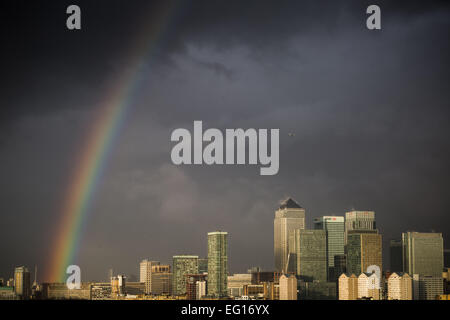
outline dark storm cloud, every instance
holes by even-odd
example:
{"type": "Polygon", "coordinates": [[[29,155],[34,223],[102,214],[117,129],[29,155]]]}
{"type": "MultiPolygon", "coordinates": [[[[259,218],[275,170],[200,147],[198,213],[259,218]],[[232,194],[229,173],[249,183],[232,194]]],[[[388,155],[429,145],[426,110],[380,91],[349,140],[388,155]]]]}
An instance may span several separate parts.
{"type": "MultiPolygon", "coordinates": [[[[196,1],[176,3],[163,36],[142,67],[143,78],[132,102],[132,110],[109,160],[109,165],[96,196],[83,239],[79,262],[87,279],[104,278],[110,266],[121,272],[136,274],[138,260],[147,257],[169,262],[172,255],[184,253],[206,254],[206,232],[221,228],[230,232],[230,271],[241,272],[253,264],[272,269],[273,212],[279,199],[290,194],[306,208],[309,226],[315,216],[333,213],[342,215],[347,209],[374,209],[377,214],[377,223],[386,239],[397,237],[405,230],[442,231],[448,245],[449,135],[449,7],[445,1],[376,1],[382,11],[382,31],[368,31],[365,27],[367,1],[196,1]],[[191,128],[193,120],[203,120],[205,127],[230,128],[280,128],[280,173],[272,177],[259,177],[257,167],[175,167],[170,162],[170,132],[177,127],[191,128]],[[287,132],[295,132],[295,137],[288,137],[287,132]]],[[[0,34],[2,40],[0,94],[2,134],[0,152],[2,225],[8,226],[2,234],[0,274],[7,276],[16,264],[45,266],[62,199],[86,130],[92,123],[92,114],[102,103],[115,78],[129,66],[130,51],[144,22],[169,9],[167,2],[77,1],[82,8],[83,31],[71,33],[64,29],[68,1],[15,1],[1,4],[0,34]]]]}

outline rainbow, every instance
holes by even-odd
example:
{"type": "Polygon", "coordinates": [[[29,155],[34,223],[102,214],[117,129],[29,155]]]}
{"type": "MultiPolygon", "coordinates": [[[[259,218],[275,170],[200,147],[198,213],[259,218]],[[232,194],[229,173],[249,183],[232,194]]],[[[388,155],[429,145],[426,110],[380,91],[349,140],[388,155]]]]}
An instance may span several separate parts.
{"type": "Polygon", "coordinates": [[[94,193],[105,169],[110,152],[129,111],[134,95],[142,77],[142,68],[153,49],[168,28],[170,17],[174,14],[176,6],[172,3],[167,2],[157,13],[146,19],[147,21],[142,29],[142,33],[138,35],[136,44],[130,52],[129,67],[114,83],[101,106],[93,124],[84,141],[80,155],[70,181],[63,203],[61,211],[61,220],[57,225],[51,253],[50,264],[45,277],[47,281],[65,282],[67,276],[66,271],[67,267],[74,263],[79,249],[83,226],[89,213],[94,193]]]}

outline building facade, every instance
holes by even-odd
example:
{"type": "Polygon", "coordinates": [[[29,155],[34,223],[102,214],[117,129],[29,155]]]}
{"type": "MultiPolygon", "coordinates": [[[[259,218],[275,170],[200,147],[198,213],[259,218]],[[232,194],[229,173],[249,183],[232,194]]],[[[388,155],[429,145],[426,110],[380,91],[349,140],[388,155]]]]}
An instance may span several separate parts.
{"type": "Polygon", "coordinates": [[[286,275],[284,274],[280,277],[279,282],[279,299],[282,300],[297,300],[297,278],[293,275],[286,275]]]}
{"type": "Polygon", "coordinates": [[[275,212],[274,225],[274,250],[275,270],[279,272],[287,272],[287,266],[289,253],[295,253],[295,250],[289,248],[289,240],[292,239],[294,230],[299,229],[305,229],[305,209],[292,199],[289,198],[281,202],[279,209],[275,212]]]}
{"type": "Polygon", "coordinates": [[[393,272],[403,272],[403,268],[402,247],[402,240],[401,240],[393,239],[395,240],[390,240],[390,247],[389,245],[390,253],[390,271],[393,272]]]}
{"type": "Polygon", "coordinates": [[[358,279],[355,274],[341,274],[341,275],[338,280],[338,296],[339,300],[357,300],[358,296],[358,279]]]}
{"type": "Polygon", "coordinates": [[[186,294],[186,274],[198,274],[198,256],[194,255],[177,255],[173,257],[173,278],[172,291],[174,295],[182,295],[186,294]]]}
{"type": "Polygon", "coordinates": [[[151,294],[152,292],[152,266],[160,265],[160,261],[151,261],[147,259],[145,259],[140,262],[140,277],[139,281],[146,284],[145,285],[146,289],[145,289],[147,294],[151,294]]]}
{"type": "Polygon", "coordinates": [[[206,282],[207,278],[207,274],[187,274],[186,277],[186,299],[189,300],[195,300],[199,299],[207,293],[201,292],[197,293],[197,282],[206,282]]]}
{"type": "Polygon", "coordinates": [[[442,274],[439,276],[427,275],[413,274],[413,300],[436,300],[439,296],[443,294],[443,283],[442,274]]]}
{"type": "Polygon", "coordinates": [[[317,280],[327,282],[327,271],[326,232],[323,230],[310,230],[298,229],[294,231],[297,263],[297,274],[299,278],[305,281],[313,281],[317,280]]]}
{"type": "Polygon", "coordinates": [[[393,272],[389,277],[387,281],[388,290],[387,293],[387,300],[412,300],[413,296],[412,282],[412,278],[406,273],[399,273],[393,272]]]}
{"type": "Polygon", "coordinates": [[[371,274],[363,272],[358,277],[358,299],[362,299],[381,300],[381,280],[379,276],[375,273],[371,274]]]}
{"type": "Polygon", "coordinates": [[[327,261],[328,273],[327,277],[328,281],[336,281],[337,278],[334,265],[334,256],[344,254],[344,248],[345,242],[344,238],[345,234],[345,224],[344,217],[340,216],[323,216],[314,220],[314,229],[324,230],[326,232],[327,252],[327,261]]]}
{"type": "Polygon", "coordinates": [[[222,297],[227,295],[228,258],[228,232],[208,232],[208,281],[207,288],[208,296],[217,297],[222,297]]]}
{"type": "Polygon", "coordinates": [[[368,267],[376,265],[380,268],[380,275],[382,272],[382,236],[377,233],[353,233],[348,235],[347,250],[347,272],[351,274],[360,274],[364,272],[368,272],[368,267]]]}
{"type": "Polygon", "coordinates": [[[430,233],[408,232],[402,234],[403,267],[404,271],[405,272],[411,275],[415,274],[435,276],[442,276],[443,266],[443,239],[441,233],[430,233]]]}
{"type": "Polygon", "coordinates": [[[348,235],[351,233],[376,233],[375,211],[352,211],[346,212],[345,217],[345,237],[344,237],[346,244],[348,239],[348,235]]]}
{"type": "Polygon", "coordinates": [[[14,290],[15,294],[19,299],[26,300],[30,298],[31,294],[31,278],[29,270],[25,267],[23,266],[19,266],[21,267],[16,267],[14,273],[14,290]]]}
{"type": "Polygon", "coordinates": [[[172,295],[172,286],[173,278],[172,280],[173,275],[171,271],[171,265],[153,265],[151,269],[151,289],[150,293],[154,295],[172,295]]]}

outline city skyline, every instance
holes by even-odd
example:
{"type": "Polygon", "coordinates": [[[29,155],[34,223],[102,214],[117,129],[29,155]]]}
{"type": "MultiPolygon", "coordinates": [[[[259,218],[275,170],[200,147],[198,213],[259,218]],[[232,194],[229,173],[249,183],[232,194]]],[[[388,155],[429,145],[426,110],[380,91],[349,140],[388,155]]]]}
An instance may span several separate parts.
{"type": "MultiPolygon", "coordinates": [[[[300,266],[296,265],[301,262],[300,253],[304,254],[308,257],[313,257],[315,261],[317,252],[310,252],[301,249],[300,240],[302,230],[305,236],[313,236],[311,243],[314,243],[314,248],[318,244],[317,240],[321,237],[319,241],[324,243],[319,245],[320,250],[324,250],[326,245],[327,252],[338,243],[343,242],[337,237],[336,239],[337,234],[332,236],[333,242],[328,238],[328,233],[318,234],[314,234],[324,229],[323,225],[327,220],[331,220],[334,218],[342,224],[347,225],[347,220],[344,216],[328,215],[327,216],[315,217],[311,226],[305,226],[302,222],[289,233],[289,242],[291,246],[293,243],[293,247],[286,250],[295,254],[294,257],[295,261],[293,270],[288,270],[288,267],[284,270],[278,270],[276,266],[276,251],[274,252],[275,264],[270,268],[260,270],[268,270],[281,271],[284,273],[293,273],[300,277],[300,266]]],[[[161,265],[160,261],[151,256],[147,256],[140,260],[136,273],[132,272],[128,273],[121,270],[118,271],[113,268],[108,268],[108,274],[105,278],[89,279],[82,279],[83,282],[98,281],[105,279],[107,281],[110,279],[113,272],[130,276],[137,279],[141,282],[145,283],[147,292],[153,292],[147,288],[151,287],[151,280],[146,280],[147,278],[152,279],[151,270],[156,267],[168,268],[168,272],[172,272],[170,280],[171,286],[173,288],[177,287],[176,283],[180,280],[177,280],[177,271],[175,260],[185,260],[187,261],[195,259],[195,264],[187,271],[182,271],[181,276],[182,282],[185,282],[184,274],[201,274],[206,271],[199,272],[200,268],[200,261],[204,260],[208,261],[208,251],[206,255],[197,254],[187,251],[192,253],[187,253],[172,255],[171,258],[173,264],[164,265],[166,262],[161,265]]],[[[379,257],[373,256],[368,256],[369,262],[364,265],[364,268],[358,267],[358,270],[346,270],[349,275],[353,273],[357,275],[363,273],[368,266],[373,264],[373,262],[381,260],[382,262],[381,269],[391,272],[404,272],[403,269],[411,267],[405,266],[400,270],[395,270],[391,268],[390,263],[392,256],[391,238],[389,241],[389,247],[385,253],[384,248],[383,247],[379,253],[379,257]]],[[[277,228],[277,218],[283,210],[296,209],[301,209],[302,217],[303,221],[306,218],[305,209],[299,206],[295,199],[288,197],[287,198],[279,201],[280,207],[274,211],[273,227],[277,228]]],[[[329,273],[334,271],[328,269],[331,265],[330,260],[333,256],[332,253],[329,257],[324,251],[323,260],[323,266],[327,268],[323,275],[318,270],[319,266],[315,265],[309,272],[319,272],[321,281],[332,281],[340,276],[340,274],[334,275],[330,278],[329,273]]],[[[419,231],[409,231],[401,233],[401,237],[417,234],[421,237],[429,238],[433,239],[435,237],[440,236],[441,244],[440,248],[433,248],[434,252],[439,252],[440,249],[444,254],[443,234],[434,232],[432,233],[426,233],[419,231]]],[[[227,256],[226,265],[228,270],[226,272],[227,275],[236,274],[245,270],[241,270],[230,272],[230,263],[229,265],[230,258],[228,255],[228,232],[219,231],[207,232],[207,240],[211,234],[211,236],[216,234],[221,235],[225,235],[225,255],[227,256]]],[[[369,232],[370,230],[359,229],[359,231],[354,229],[350,231],[355,233],[345,236],[353,239],[355,236],[362,237],[369,237],[380,236],[380,239],[375,240],[381,242],[381,235],[379,229],[373,229],[376,233],[369,232]]],[[[346,217],[354,218],[354,214],[360,214],[365,217],[372,215],[373,219],[373,223],[362,222],[364,226],[374,227],[376,221],[374,211],[365,211],[361,210],[355,211],[354,209],[345,213],[346,217]]],[[[345,253],[347,263],[346,267],[352,266],[353,262],[348,261],[349,257],[348,256],[352,249],[347,249],[349,252],[345,253]]],[[[254,264],[246,267],[245,269],[257,267],[258,269],[262,267],[254,264]]],[[[308,279],[305,281],[310,281],[310,274],[301,271],[302,276],[306,274],[308,279]]],[[[37,265],[35,265],[35,271],[34,280],[36,283],[37,277],[37,265]]],[[[349,230],[346,228],[341,231],[343,235],[347,234],[349,230]]],[[[426,258],[425,256],[422,260],[422,265],[427,265],[426,258]]],[[[8,279],[11,277],[0,274],[0,278],[8,279]]],[[[274,236],[274,248],[278,239],[274,236]]],[[[21,268],[26,268],[27,266],[19,267],[15,265],[14,269],[21,268]]],[[[404,251],[402,260],[406,260],[404,251]]],[[[444,266],[443,262],[444,256],[441,257],[443,268],[444,266]]],[[[349,248],[351,247],[351,243],[345,245],[349,248]]],[[[339,255],[339,250],[333,254],[339,255]]],[[[207,243],[207,247],[210,246],[208,239],[207,243]]],[[[172,289],[174,292],[178,292],[177,289],[172,289]]],[[[375,253],[369,249],[370,254],[375,253]]],[[[44,280],[38,282],[49,282],[44,280]]],[[[290,267],[292,262],[288,263],[290,267]]],[[[364,250],[360,248],[357,250],[364,250]]]]}
{"type": "Polygon", "coordinates": [[[174,254],[208,255],[204,235],[215,229],[229,232],[229,273],[241,272],[252,266],[273,270],[273,217],[279,200],[291,195],[306,211],[306,228],[312,229],[314,218],[343,214],[354,209],[376,212],[377,227],[383,236],[383,262],[389,267],[388,242],[407,231],[442,232],[444,244],[450,244],[449,192],[449,100],[450,12],[448,3],[440,1],[378,1],[382,14],[382,30],[367,30],[367,3],[334,1],[244,1],[134,1],[78,0],[83,19],[81,30],[67,30],[65,1],[18,1],[0,3],[1,70],[0,87],[1,124],[0,153],[0,206],[2,231],[0,237],[0,276],[10,278],[16,266],[38,266],[39,282],[60,279],[66,264],[80,265],[83,280],[106,279],[111,268],[120,273],[139,276],[138,263],[147,258],[169,265],[174,254]],[[174,165],[171,160],[171,133],[178,128],[191,128],[194,121],[202,121],[205,128],[216,128],[223,132],[228,128],[280,128],[279,172],[272,176],[261,176],[256,165],[174,165]]]}

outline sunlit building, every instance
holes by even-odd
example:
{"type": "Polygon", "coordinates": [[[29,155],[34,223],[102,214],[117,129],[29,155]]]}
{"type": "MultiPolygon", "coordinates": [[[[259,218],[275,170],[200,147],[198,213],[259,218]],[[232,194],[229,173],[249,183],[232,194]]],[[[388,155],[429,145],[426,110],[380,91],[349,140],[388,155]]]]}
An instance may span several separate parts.
{"type": "Polygon", "coordinates": [[[282,202],[279,208],[275,213],[274,224],[274,247],[275,269],[279,272],[287,272],[289,252],[295,254],[295,250],[289,248],[290,236],[292,243],[294,229],[305,229],[305,209],[292,199],[288,198],[282,202]]]}

